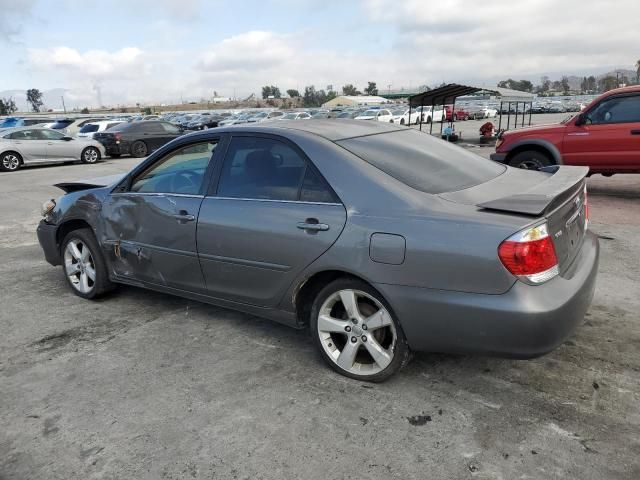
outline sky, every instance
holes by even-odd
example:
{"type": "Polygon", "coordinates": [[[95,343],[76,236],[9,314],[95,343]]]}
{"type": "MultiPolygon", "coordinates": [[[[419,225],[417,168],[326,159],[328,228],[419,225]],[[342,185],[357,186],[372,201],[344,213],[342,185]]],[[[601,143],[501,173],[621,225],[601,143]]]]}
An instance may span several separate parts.
{"type": "Polygon", "coordinates": [[[615,68],[633,69],[640,56],[640,31],[637,27],[640,5],[637,0],[594,1],[574,0],[435,0],[234,0],[0,0],[0,58],[4,66],[0,81],[0,94],[18,93],[33,87],[50,94],[45,97],[49,108],[58,109],[58,93],[64,96],[67,107],[179,102],[210,99],[216,91],[220,96],[241,98],[260,91],[263,85],[276,85],[283,91],[313,85],[318,89],[352,83],[362,90],[369,81],[376,81],[379,89],[395,89],[454,82],[488,86],[508,77],[537,81],[541,75],[592,74],[615,68]]]}

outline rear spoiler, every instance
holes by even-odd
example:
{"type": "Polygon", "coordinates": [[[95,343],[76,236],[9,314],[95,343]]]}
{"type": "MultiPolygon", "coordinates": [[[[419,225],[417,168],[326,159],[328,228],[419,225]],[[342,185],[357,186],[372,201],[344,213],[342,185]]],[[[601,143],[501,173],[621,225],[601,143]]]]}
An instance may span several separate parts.
{"type": "Polygon", "coordinates": [[[112,185],[120,181],[124,176],[124,174],[115,174],[117,175],[112,175],[95,178],[87,180],[81,180],[73,182],[66,182],[55,184],[53,185],[66,193],[68,193],[85,190],[104,187],[112,185]]]}
{"type": "Polygon", "coordinates": [[[513,212],[535,216],[539,216],[546,212],[553,210],[555,206],[560,205],[576,193],[589,171],[589,167],[577,166],[550,166],[541,170],[552,174],[545,181],[538,183],[530,189],[514,195],[510,195],[479,204],[476,206],[490,210],[513,212]]]}

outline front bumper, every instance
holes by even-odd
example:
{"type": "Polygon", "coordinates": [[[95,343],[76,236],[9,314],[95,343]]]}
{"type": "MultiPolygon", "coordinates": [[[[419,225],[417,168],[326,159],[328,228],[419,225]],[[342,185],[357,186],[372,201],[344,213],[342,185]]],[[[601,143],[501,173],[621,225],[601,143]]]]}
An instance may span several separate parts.
{"type": "Polygon", "coordinates": [[[505,163],[505,162],[507,155],[506,153],[499,153],[495,152],[495,153],[490,154],[490,159],[497,162],[501,163],[505,163]]]}
{"type": "Polygon", "coordinates": [[[37,236],[44,253],[45,258],[48,263],[55,266],[61,264],[59,246],[57,240],[57,226],[47,223],[43,220],[41,220],[37,228],[37,236]]]}
{"type": "Polygon", "coordinates": [[[569,270],[561,277],[557,277],[542,285],[533,286],[517,281],[509,291],[500,295],[488,295],[381,284],[374,285],[390,303],[400,322],[410,347],[414,350],[450,353],[469,353],[521,358],[531,358],[545,354],[557,347],[569,336],[583,319],[594,295],[599,259],[599,244],[596,236],[588,230],[581,249],[569,270]]]}

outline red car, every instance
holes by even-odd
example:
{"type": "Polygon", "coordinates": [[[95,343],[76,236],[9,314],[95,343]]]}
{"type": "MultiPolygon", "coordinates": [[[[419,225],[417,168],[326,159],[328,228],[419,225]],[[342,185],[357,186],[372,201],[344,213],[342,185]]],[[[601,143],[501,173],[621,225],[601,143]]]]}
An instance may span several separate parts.
{"type": "Polygon", "coordinates": [[[597,98],[580,113],[557,124],[535,126],[504,132],[499,138],[496,144],[496,152],[491,155],[491,159],[511,166],[529,169],[537,169],[552,165],[574,165],[589,166],[590,174],[599,173],[608,176],[618,173],[640,173],[640,86],[632,86],[609,91],[597,98]]]}
{"type": "Polygon", "coordinates": [[[464,120],[468,120],[470,117],[470,113],[462,108],[460,107],[453,109],[453,105],[444,105],[444,111],[445,121],[452,121],[452,117],[454,121],[464,120]]]}

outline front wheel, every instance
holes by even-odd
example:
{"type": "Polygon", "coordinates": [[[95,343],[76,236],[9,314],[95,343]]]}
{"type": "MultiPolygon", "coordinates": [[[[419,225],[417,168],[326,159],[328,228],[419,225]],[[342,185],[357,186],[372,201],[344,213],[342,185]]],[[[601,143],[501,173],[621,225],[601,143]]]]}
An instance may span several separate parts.
{"type": "Polygon", "coordinates": [[[97,163],[100,159],[100,153],[97,148],[93,147],[88,147],[83,150],[81,156],[81,160],[83,163],[92,164],[97,163]]]}
{"type": "Polygon", "coordinates": [[[114,284],[108,278],[107,267],[92,230],[88,228],[83,228],[71,232],[64,238],[61,248],[65,278],[72,291],[77,295],[86,299],[93,299],[105,293],[114,288],[114,284]]]}
{"type": "Polygon", "coordinates": [[[517,154],[509,161],[509,165],[513,167],[532,170],[538,170],[551,165],[551,161],[547,155],[541,152],[534,150],[527,150],[529,151],[524,151],[517,154]]]}
{"type": "Polygon", "coordinates": [[[379,382],[388,378],[409,362],[410,351],[401,328],[387,303],[377,291],[364,282],[353,279],[339,279],[328,285],[319,292],[312,306],[310,328],[315,343],[325,361],[337,372],[348,377],[365,381],[379,382]]]}

